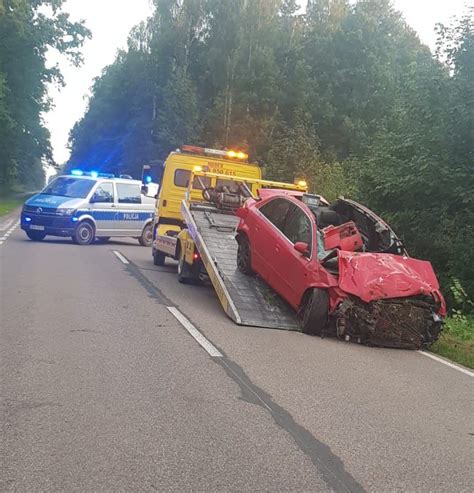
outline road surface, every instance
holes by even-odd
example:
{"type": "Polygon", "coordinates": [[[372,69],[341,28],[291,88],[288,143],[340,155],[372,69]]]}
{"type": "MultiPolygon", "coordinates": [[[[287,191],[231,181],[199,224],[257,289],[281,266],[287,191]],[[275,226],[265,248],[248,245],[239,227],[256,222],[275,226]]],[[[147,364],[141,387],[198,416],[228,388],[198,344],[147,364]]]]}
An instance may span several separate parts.
{"type": "Polygon", "coordinates": [[[376,349],[284,331],[236,326],[226,318],[211,288],[179,285],[174,262],[155,268],[148,250],[132,239],[87,247],[75,246],[68,240],[48,238],[42,243],[30,242],[12,221],[2,232],[1,227],[9,218],[0,218],[0,284],[1,294],[0,379],[2,438],[0,445],[0,491],[369,491],[450,492],[473,491],[474,397],[472,376],[412,351],[376,349]]]}

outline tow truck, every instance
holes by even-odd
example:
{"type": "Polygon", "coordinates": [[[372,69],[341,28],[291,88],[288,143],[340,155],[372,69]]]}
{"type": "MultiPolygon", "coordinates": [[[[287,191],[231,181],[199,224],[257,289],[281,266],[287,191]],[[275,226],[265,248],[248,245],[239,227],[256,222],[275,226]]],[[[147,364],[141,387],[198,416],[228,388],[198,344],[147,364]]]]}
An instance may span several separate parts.
{"type": "Polygon", "coordinates": [[[195,283],[209,279],[226,313],[236,324],[272,328],[299,330],[297,318],[290,306],[284,301],[260,278],[247,276],[237,270],[237,244],[234,233],[240,219],[234,213],[248,197],[256,197],[267,189],[276,189],[284,193],[307,192],[307,182],[287,183],[263,180],[260,166],[248,162],[248,155],[241,151],[227,151],[191,146],[182,146],[179,150],[172,152],[164,163],[163,176],[157,201],[154,221],[152,255],[155,266],[163,266],[167,257],[178,261],[178,281],[182,283],[195,283]]]}

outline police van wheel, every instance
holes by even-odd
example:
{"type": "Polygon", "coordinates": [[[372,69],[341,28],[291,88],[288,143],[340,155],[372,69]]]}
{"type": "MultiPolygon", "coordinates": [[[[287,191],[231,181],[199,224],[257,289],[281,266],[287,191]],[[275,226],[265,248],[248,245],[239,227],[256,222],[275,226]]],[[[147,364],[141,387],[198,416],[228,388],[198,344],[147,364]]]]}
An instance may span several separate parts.
{"type": "Polygon", "coordinates": [[[76,228],[74,236],[75,243],[82,245],[90,245],[94,241],[95,237],[95,232],[94,227],[91,223],[87,221],[82,221],[76,228]]]}
{"type": "Polygon", "coordinates": [[[142,234],[138,239],[138,241],[141,246],[149,247],[152,245],[153,239],[153,235],[152,226],[153,225],[149,224],[144,227],[142,234]]]}
{"type": "Polygon", "coordinates": [[[26,231],[26,235],[29,236],[27,237],[33,241],[41,241],[45,238],[46,234],[40,231],[26,231]]]}
{"type": "Polygon", "coordinates": [[[154,249],[153,250],[153,262],[155,266],[164,266],[165,264],[166,255],[162,252],[158,250],[154,249]]]}
{"type": "Polygon", "coordinates": [[[99,243],[105,243],[109,241],[110,239],[110,237],[106,237],[102,236],[96,238],[99,243]]]}

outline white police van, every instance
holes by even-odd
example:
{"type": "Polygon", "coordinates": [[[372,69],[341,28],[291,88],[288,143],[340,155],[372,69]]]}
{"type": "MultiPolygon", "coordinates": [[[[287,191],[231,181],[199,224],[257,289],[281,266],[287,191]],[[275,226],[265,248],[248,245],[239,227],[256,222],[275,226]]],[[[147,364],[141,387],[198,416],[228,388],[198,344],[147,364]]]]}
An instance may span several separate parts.
{"type": "Polygon", "coordinates": [[[32,241],[41,241],[48,235],[66,237],[71,237],[74,242],[81,245],[91,244],[95,240],[106,242],[112,237],[136,237],[142,246],[150,246],[152,242],[152,222],[155,204],[155,197],[142,194],[142,182],[123,175],[118,178],[111,174],[88,173],[72,169],[71,174],[59,176],[46,186],[44,190],[26,201],[21,212],[21,227],[32,241]]]}

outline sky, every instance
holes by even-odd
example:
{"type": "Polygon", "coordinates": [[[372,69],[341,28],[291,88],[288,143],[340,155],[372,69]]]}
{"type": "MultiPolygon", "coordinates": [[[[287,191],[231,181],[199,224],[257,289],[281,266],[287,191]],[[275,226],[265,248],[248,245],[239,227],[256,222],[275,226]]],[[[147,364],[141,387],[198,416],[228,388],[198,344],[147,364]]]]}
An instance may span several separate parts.
{"type": "MultiPolygon", "coordinates": [[[[87,106],[87,99],[94,78],[100,75],[104,67],[112,63],[118,50],[125,47],[130,29],[150,15],[152,11],[150,0],[67,0],[62,9],[70,14],[72,20],[84,20],[87,26],[92,32],[92,39],[85,42],[83,49],[84,64],[79,67],[71,66],[54,52],[48,53],[48,62],[51,64],[59,62],[67,86],[60,90],[51,86],[49,93],[55,106],[43,117],[50,132],[54,158],[58,164],[64,163],[70,155],[67,146],[69,132],[75,122],[81,118],[87,106]]],[[[437,22],[448,23],[452,15],[461,15],[469,0],[393,0],[395,7],[402,12],[407,22],[418,34],[422,42],[434,50],[435,42],[434,26],[437,22]]],[[[301,4],[307,3],[303,0],[301,4]]]]}

